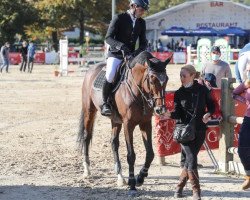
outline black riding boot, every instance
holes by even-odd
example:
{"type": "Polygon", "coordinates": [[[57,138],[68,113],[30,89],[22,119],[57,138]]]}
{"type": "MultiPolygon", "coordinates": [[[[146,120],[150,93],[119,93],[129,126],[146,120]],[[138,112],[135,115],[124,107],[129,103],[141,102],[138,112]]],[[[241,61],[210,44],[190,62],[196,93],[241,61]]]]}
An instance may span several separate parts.
{"type": "Polygon", "coordinates": [[[108,103],[108,99],[112,89],[112,83],[109,83],[106,79],[105,82],[103,86],[103,102],[104,102],[101,109],[101,114],[104,116],[111,116],[111,107],[108,103]]]}

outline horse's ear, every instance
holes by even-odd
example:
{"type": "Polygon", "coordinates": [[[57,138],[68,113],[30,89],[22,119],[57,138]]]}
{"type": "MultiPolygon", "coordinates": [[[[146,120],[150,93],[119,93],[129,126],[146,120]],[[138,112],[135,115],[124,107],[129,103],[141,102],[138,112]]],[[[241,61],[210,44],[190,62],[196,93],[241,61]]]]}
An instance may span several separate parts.
{"type": "Polygon", "coordinates": [[[173,56],[173,52],[170,57],[169,57],[164,61],[165,65],[168,65],[171,60],[173,56]]]}

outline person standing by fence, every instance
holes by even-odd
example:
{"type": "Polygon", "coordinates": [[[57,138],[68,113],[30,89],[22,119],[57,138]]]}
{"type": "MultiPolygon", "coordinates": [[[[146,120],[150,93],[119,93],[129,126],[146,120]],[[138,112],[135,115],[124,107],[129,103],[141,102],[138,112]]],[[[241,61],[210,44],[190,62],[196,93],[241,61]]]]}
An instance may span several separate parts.
{"type": "Polygon", "coordinates": [[[245,81],[243,80],[246,80],[244,76],[246,68],[247,63],[250,61],[250,43],[247,44],[240,50],[239,55],[238,61],[236,62],[235,69],[236,78],[237,82],[241,83],[245,81]]]}
{"type": "Polygon", "coordinates": [[[9,70],[9,49],[10,45],[9,42],[6,42],[1,48],[1,57],[3,64],[1,66],[1,70],[0,68],[1,74],[3,69],[5,66],[6,68],[6,73],[9,73],[8,68],[9,70]]]}
{"type": "Polygon", "coordinates": [[[245,180],[242,185],[242,189],[245,190],[249,188],[250,188],[250,62],[249,62],[246,68],[247,72],[247,77],[246,81],[240,84],[233,92],[233,98],[242,102],[246,104],[247,105],[247,109],[245,113],[244,119],[239,132],[238,151],[239,156],[242,163],[244,167],[245,173],[246,173],[245,180]],[[245,92],[245,96],[240,96],[245,92]]]}
{"type": "Polygon", "coordinates": [[[206,124],[209,120],[215,109],[209,90],[205,86],[200,84],[194,79],[197,73],[193,65],[187,65],[181,68],[180,76],[182,85],[175,93],[174,101],[175,107],[174,112],[171,113],[168,111],[165,116],[174,119],[176,119],[176,123],[188,124],[190,121],[195,111],[196,111],[195,122],[195,139],[189,142],[181,144],[182,153],[184,154],[182,162],[182,169],[175,193],[175,198],[181,198],[183,189],[189,179],[191,183],[193,191],[193,200],[201,200],[201,193],[199,180],[199,176],[197,166],[197,156],[205,140],[206,130],[206,124]]]}
{"type": "Polygon", "coordinates": [[[28,49],[27,42],[25,41],[23,41],[21,51],[22,61],[20,69],[20,72],[23,72],[21,71],[25,72],[27,63],[27,57],[28,49]]]}
{"type": "Polygon", "coordinates": [[[34,61],[35,52],[36,48],[33,42],[32,41],[29,43],[28,50],[28,54],[27,52],[28,58],[28,72],[31,73],[32,73],[34,61]]]}
{"type": "Polygon", "coordinates": [[[203,79],[205,75],[205,74],[210,73],[215,75],[216,79],[216,86],[217,84],[218,88],[221,88],[221,79],[224,78],[232,78],[232,75],[231,70],[229,64],[221,60],[221,52],[219,47],[217,46],[213,46],[211,50],[211,52],[212,62],[205,63],[203,67],[202,66],[202,71],[201,75],[203,79]]]}

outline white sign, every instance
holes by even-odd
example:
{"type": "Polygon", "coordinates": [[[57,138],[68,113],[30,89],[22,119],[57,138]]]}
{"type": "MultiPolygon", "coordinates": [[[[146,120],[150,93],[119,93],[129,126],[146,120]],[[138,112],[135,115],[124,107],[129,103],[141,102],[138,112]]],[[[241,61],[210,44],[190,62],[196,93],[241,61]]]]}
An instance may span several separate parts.
{"type": "Polygon", "coordinates": [[[63,75],[67,75],[68,71],[68,40],[66,39],[61,39],[60,42],[60,64],[61,74],[63,75]]]}

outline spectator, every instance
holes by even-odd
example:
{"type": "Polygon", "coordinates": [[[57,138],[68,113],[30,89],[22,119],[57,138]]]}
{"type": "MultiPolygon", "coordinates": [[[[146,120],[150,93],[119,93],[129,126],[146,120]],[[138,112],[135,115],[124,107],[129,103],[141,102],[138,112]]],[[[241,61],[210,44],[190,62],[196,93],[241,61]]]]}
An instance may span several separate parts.
{"type": "Polygon", "coordinates": [[[28,49],[28,54],[27,52],[28,58],[28,72],[31,73],[32,73],[34,61],[34,57],[36,48],[32,40],[29,44],[28,49]]]}
{"type": "Polygon", "coordinates": [[[23,41],[21,51],[22,61],[20,69],[21,73],[22,71],[25,72],[27,63],[27,57],[28,49],[27,42],[25,41],[23,41]]]}
{"type": "Polygon", "coordinates": [[[182,170],[176,190],[175,195],[176,199],[182,197],[182,192],[184,187],[189,179],[191,183],[193,191],[193,199],[197,200],[201,199],[200,194],[201,190],[200,189],[199,176],[197,166],[197,156],[201,147],[205,140],[206,128],[206,124],[209,120],[214,111],[214,104],[211,98],[209,90],[203,85],[201,85],[195,80],[196,72],[195,68],[191,65],[187,65],[181,68],[180,76],[182,85],[175,93],[174,102],[175,108],[173,113],[167,112],[166,116],[176,120],[176,123],[188,124],[190,121],[195,110],[196,104],[197,102],[197,110],[195,120],[196,124],[195,131],[195,138],[193,141],[181,144],[182,154],[184,154],[182,162],[182,170]]]}
{"type": "Polygon", "coordinates": [[[186,50],[186,43],[184,39],[182,38],[181,37],[178,47],[179,51],[184,51],[185,48],[186,50]]]}
{"type": "Polygon", "coordinates": [[[245,180],[242,185],[242,189],[245,190],[249,188],[250,188],[250,133],[250,83],[250,62],[249,62],[246,68],[247,72],[247,77],[245,81],[246,82],[241,83],[235,90],[234,88],[233,95],[234,99],[236,99],[246,104],[247,105],[247,109],[245,113],[244,119],[239,132],[238,149],[238,153],[246,174],[245,179],[245,180]],[[244,93],[244,97],[240,95],[244,93]]]}
{"type": "Polygon", "coordinates": [[[163,50],[163,45],[160,39],[158,39],[157,46],[157,50],[158,52],[162,52],[163,50]]]}
{"type": "Polygon", "coordinates": [[[238,61],[235,66],[235,68],[236,78],[237,82],[241,83],[245,80],[244,73],[246,69],[246,65],[250,60],[250,43],[249,43],[246,45],[240,50],[239,55],[238,61]]]}
{"type": "Polygon", "coordinates": [[[204,80],[204,78],[206,73],[210,73],[214,75],[216,78],[216,85],[219,87],[217,88],[221,88],[221,79],[224,78],[231,78],[232,76],[231,70],[229,64],[225,62],[220,59],[221,55],[221,52],[219,47],[217,46],[213,46],[211,50],[211,52],[212,62],[208,62],[203,65],[201,75],[204,80]]]}
{"type": "Polygon", "coordinates": [[[1,58],[3,63],[0,70],[2,74],[2,71],[5,66],[6,68],[6,73],[9,73],[8,68],[9,70],[9,50],[10,46],[9,42],[6,42],[1,48],[1,58]]]}
{"type": "MultiPolygon", "coordinates": [[[[218,89],[216,83],[216,78],[213,74],[209,73],[207,73],[204,78],[204,82],[206,86],[210,91],[211,95],[212,100],[213,99],[215,107],[215,111],[214,112],[211,116],[211,120],[206,124],[209,126],[218,126],[222,119],[222,113],[220,108],[219,101],[220,100],[216,99],[216,89],[218,89]]],[[[217,131],[217,136],[220,140],[221,136],[220,131],[217,131]]]]}

